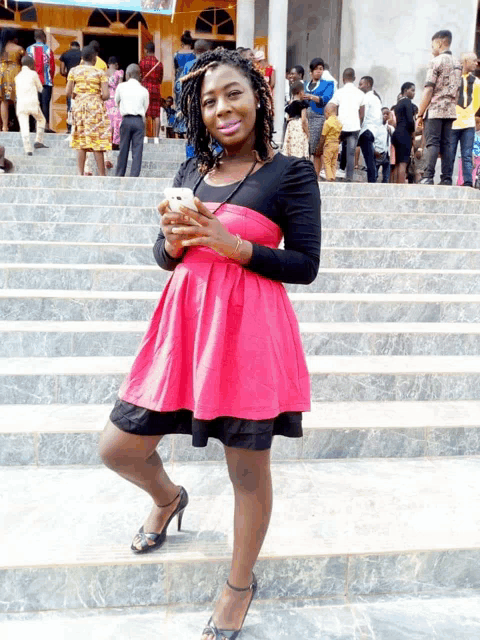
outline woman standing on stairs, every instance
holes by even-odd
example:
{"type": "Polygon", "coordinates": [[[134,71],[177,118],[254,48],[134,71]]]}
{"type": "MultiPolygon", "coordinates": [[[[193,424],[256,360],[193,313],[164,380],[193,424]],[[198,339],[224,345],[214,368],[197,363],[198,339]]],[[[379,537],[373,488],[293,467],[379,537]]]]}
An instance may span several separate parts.
{"type": "Polygon", "coordinates": [[[9,107],[15,100],[15,78],[21,70],[21,59],[26,52],[17,42],[17,37],[14,29],[3,29],[0,35],[0,112],[2,128],[2,132],[8,132],[9,116],[9,107]]]}
{"type": "Polygon", "coordinates": [[[82,64],[71,69],[68,75],[66,93],[68,98],[76,97],[72,110],[73,121],[72,130],[71,147],[77,149],[79,174],[84,176],[86,156],[88,151],[93,151],[97,165],[99,176],[105,176],[104,152],[112,149],[110,121],[104,104],[109,98],[108,75],[103,71],[95,68],[97,56],[93,47],[89,46],[82,50],[82,64]]]}
{"type": "Polygon", "coordinates": [[[168,477],[156,448],[163,435],[176,433],[191,434],[193,447],[205,447],[210,436],[222,441],[235,500],[233,557],[229,575],[201,640],[233,639],[238,637],[257,586],[253,570],[268,528],[272,505],[270,454],[273,436],[302,437],[302,412],[310,410],[310,383],[297,320],[282,282],[310,284],[318,273],[320,246],[320,197],[316,174],[310,161],[273,153],[273,113],[271,93],[263,75],[237,53],[218,48],[199,57],[183,82],[181,109],[186,114],[189,142],[194,146],[195,157],[182,164],[173,185],[194,190],[198,212],[188,209],[181,214],[171,213],[166,200],[159,205],[162,228],[153,252],[160,267],[174,272],[164,290],[132,368],[123,385],[100,442],[100,455],[106,465],[150,494],[153,507],[131,546],[139,554],[162,546],[168,525],[177,514],[179,528],[188,500],[187,492],[168,477]],[[215,142],[225,150],[217,156],[213,152],[215,142]],[[284,236],[285,249],[277,248],[284,236]]]}

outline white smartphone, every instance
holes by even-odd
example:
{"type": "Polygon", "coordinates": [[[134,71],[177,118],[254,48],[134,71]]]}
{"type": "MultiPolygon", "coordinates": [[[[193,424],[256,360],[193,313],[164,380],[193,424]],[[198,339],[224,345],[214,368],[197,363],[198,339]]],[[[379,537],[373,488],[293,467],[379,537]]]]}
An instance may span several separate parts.
{"type": "MultiPolygon", "coordinates": [[[[165,196],[168,200],[171,211],[176,213],[180,213],[180,206],[186,207],[195,211],[197,211],[197,207],[194,203],[194,195],[192,189],[188,188],[166,188],[164,192],[165,196]]],[[[197,221],[190,217],[189,222],[194,225],[201,226],[197,221]]]]}

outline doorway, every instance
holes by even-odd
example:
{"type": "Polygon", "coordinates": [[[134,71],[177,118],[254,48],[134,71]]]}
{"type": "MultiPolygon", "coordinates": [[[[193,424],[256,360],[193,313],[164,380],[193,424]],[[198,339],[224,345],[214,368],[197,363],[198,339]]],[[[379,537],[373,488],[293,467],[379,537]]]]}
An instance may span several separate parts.
{"type": "Polygon", "coordinates": [[[17,29],[16,27],[15,32],[16,38],[18,38],[18,44],[26,50],[28,46],[29,46],[35,43],[34,34],[34,29],[17,29]]]}
{"type": "Polygon", "coordinates": [[[83,33],[84,43],[85,47],[93,40],[99,41],[100,49],[100,56],[108,65],[108,60],[111,56],[115,56],[119,63],[119,68],[125,71],[129,64],[138,63],[138,37],[127,35],[100,35],[88,33],[83,33]]]}

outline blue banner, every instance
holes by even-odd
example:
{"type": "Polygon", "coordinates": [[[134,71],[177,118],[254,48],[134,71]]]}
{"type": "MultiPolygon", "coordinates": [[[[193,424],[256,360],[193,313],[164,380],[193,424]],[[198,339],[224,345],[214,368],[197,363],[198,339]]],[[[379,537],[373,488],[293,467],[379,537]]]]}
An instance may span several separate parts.
{"type": "Polygon", "coordinates": [[[134,11],[149,13],[153,13],[165,15],[172,15],[175,10],[176,0],[83,0],[35,0],[35,2],[47,4],[93,8],[98,9],[108,9],[134,11]]]}

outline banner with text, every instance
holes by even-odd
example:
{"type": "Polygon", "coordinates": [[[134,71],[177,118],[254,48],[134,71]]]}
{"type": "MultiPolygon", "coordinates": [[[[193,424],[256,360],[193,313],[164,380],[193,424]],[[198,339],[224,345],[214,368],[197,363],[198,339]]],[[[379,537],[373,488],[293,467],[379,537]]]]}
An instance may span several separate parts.
{"type": "Polygon", "coordinates": [[[85,8],[100,9],[133,11],[162,14],[163,15],[173,15],[175,11],[176,0],[83,0],[35,0],[36,3],[50,4],[66,6],[73,6],[85,8]]]}

